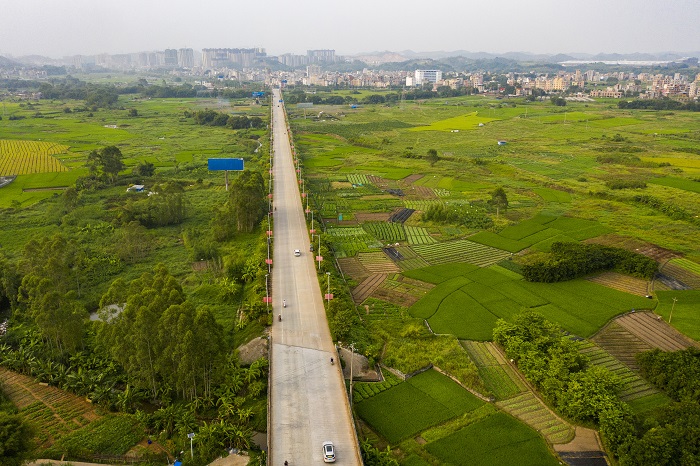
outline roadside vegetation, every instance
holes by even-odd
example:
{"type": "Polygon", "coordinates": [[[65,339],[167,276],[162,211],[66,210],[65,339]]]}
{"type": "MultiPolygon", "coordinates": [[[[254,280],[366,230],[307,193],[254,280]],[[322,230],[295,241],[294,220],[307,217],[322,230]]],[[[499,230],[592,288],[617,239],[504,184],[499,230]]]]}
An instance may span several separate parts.
{"type": "MultiPolygon", "coordinates": [[[[671,325],[695,339],[694,318],[687,312],[696,302],[693,288],[698,275],[698,199],[697,113],[678,106],[674,114],[614,105],[612,101],[585,102],[458,95],[420,97],[381,92],[327,90],[313,94],[294,88],[285,93],[300,168],[316,223],[321,221],[324,254],[335,256],[340,273],[331,282],[330,328],[339,341],[353,343],[374,364],[390,368],[404,377],[386,376],[385,382],[356,384],[355,408],[365,426],[361,433],[380,450],[389,447],[400,464],[487,464],[494,459],[487,436],[465,451],[462,443],[484,429],[532,432],[537,441],[523,441],[506,464],[527,457],[539,464],[555,461],[551,446],[572,440],[575,424],[597,427],[609,454],[626,464],[648,464],[640,452],[649,446],[643,430],[630,431],[625,440],[614,436],[620,421],[634,425],[663,423],[661,411],[673,401],[627,365],[587,340],[619,315],[656,309],[668,321],[672,302],[675,306],[671,325]],[[426,409],[430,401],[404,400],[416,373],[432,365],[449,374],[464,387],[494,402],[452,419],[433,419],[441,410],[429,408],[430,416],[405,414],[405,409],[426,409]],[[289,102],[313,103],[313,109],[295,109],[289,102]],[[423,419],[431,425],[415,426],[405,419],[423,419]],[[547,402],[537,401],[530,387],[547,402]]],[[[425,393],[430,397],[444,390],[431,385],[425,393]]],[[[506,452],[502,434],[496,444],[506,452]]]]}
{"type": "Polygon", "coordinates": [[[19,379],[1,388],[17,408],[9,408],[2,423],[22,422],[17,431],[35,439],[25,447],[17,442],[17,459],[24,448],[28,456],[72,460],[161,461],[189,448],[188,433],[196,433],[194,464],[204,464],[231,448],[251,450],[254,458],[261,455],[252,439],[255,432],[266,432],[267,359],[261,353],[256,361],[240,362],[235,349],[262,334],[269,321],[264,305],[266,240],[260,223],[266,212],[268,153],[267,125],[269,109],[264,99],[252,99],[250,89],[239,89],[239,98],[219,100],[204,97],[150,98],[169,87],[155,89],[139,81],[131,91],[72,81],[46,88],[45,98],[35,102],[7,102],[5,111],[17,117],[1,121],[0,176],[17,176],[1,190],[0,315],[5,323],[0,362],[4,368],[89,400],[95,414],[54,405],[49,394],[32,405],[23,405],[19,379]],[[246,171],[232,175],[229,192],[224,190],[224,174],[207,170],[207,158],[243,157],[246,171]],[[207,124],[210,114],[227,116],[225,125],[207,124]],[[47,421],[54,416],[62,421],[56,424],[47,421]]]}

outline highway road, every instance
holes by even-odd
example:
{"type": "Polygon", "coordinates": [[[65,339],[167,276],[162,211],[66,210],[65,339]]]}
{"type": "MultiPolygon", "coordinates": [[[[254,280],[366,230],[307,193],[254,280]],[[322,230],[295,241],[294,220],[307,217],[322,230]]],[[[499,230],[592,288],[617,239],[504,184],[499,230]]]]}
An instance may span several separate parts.
{"type": "Polygon", "coordinates": [[[323,299],[315,269],[314,254],[309,251],[310,240],[300,196],[300,191],[287,132],[283,104],[279,103],[281,91],[273,90],[272,103],[273,107],[274,155],[273,169],[274,239],[272,289],[274,320],[271,335],[270,424],[269,465],[281,466],[288,460],[290,466],[323,465],[322,444],[328,440],[334,442],[338,465],[362,465],[339,363],[331,366],[329,358],[336,356],[326,317],[323,299]],[[301,250],[301,257],[294,256],[294,249],[301,250]],[[283,299],[288,305],[283,308],[283,299]],[[277,320],[280,313],[283,320],[277,320]]]}

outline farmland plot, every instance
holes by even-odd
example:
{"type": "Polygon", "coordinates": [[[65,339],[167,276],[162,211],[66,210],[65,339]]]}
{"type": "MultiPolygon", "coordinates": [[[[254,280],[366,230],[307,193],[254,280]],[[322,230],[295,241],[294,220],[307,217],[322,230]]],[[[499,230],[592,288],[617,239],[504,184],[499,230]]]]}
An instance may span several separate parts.
{"type": "Polygon", "coordinates": [[[30,377],[0,368],[0,375],[4,392],[12,402],[19,409],[19,413],[39,430],[38,435],[44,447],[48,446],[58,439],[100,418],[93,406],[84,399],[54,387],[40,385],[30,377]]]}
{"type": "Polygon", "coordinates": [[[558,460],[550,453],[545,442],[535,431],[503,413],[496,413],[480,421],[470,425],[446,437],[426,445],[426,450],[440,460],[441,464],[447,464],[463,466],[481,465],[488,466],[492,465],[551,466],[560,464],[558,460]]]}
{"type": "Polygon", "coordinates": [[[484,403],[449,378],[433,370],[429,370],[357,404],[356,409],[361,418],[393,445],[428,428],[478,408],[484,403]]]}
{"type": "Polygon", "coordinates": [[[527,386],[523,382],[510,365],[508,365],[497,350],[490,348],[494,344],[489,342],[461,341],[461,345],[463,346],[477,366],[480,375],[490,393],[498,400],[504,400],[527,390],[527,386]]]}
{"type": "Polygon", "coordinates": [[[36,141],[12,140],[0,140],[0,176],[22,175],[40,173],[64,172],[69,170],[54,156],[67,151],[68,146],[48,142],[36,141]]]}
{"type": "Polygon", "coordinates": [[[397,242],[406,240],[406,235],[404,229],[403,224],[399,223],[366,222],[363,226],[364,230],[375,237],[380,239],[385,242],[397,242]]]}
{"type": "Polygon", "coordinates": [[[404,226],[408,243],[412,245],[432,244],[438,241],[429,234],[428,230],[422,227],[408,226],[404,226]]]}
{"type": "Polygon", "coordinates": [[[467,240],[458,240],[429,245],[416,245],[411,247],[426,261],[432,265],[443,264],[451,262],[467,262],[481,267],[485,267],[496,263],[510,256],[508,252],[487,246],[467,240]]]}
{"type": "Polygon", "coordinates": [[[579,352],[588,357],[591,364],[603,367],[607,369],[618,377],[623,384],[622,388],[619,394],[621,400],[627,402],[658,393],[658,390],[630,369],[615,358],[602,348],[590,341],[582,341],[578,343],[579,352]]]}

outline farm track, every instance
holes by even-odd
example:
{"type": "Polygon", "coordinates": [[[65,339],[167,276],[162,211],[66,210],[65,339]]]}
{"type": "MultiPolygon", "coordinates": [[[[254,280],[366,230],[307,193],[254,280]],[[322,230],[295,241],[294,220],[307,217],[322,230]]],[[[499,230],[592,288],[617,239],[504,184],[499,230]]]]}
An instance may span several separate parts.
{"type": "Polygon", "coordinates": [[[361,282],[357,287],[352,290],[351,295],[355,304],[360,304],[371,295],[378,288],[379,288],[386,278],[388,274],[376,273],[371,275],[361,282]]]}
{"type": "Polygon", "coordinates": [[[646,396],[658,393],[658,390],[624,364],[615,358],[604,349],[589,341],[579,342],[579,349],[580,353],[588,357],[591,364],[606,368],[618,377],[619,377],[623,384],[622,388],[619,394],[621,400],[627,402],[646,396]]]}
{"type": "Polygon", "coordinates": [[[629,276],[614,272],[607,271],[592,277],[588,277],[587,280],[597,284],[621,291],[640,296],[645,296],[648,294],[649,286],[649,282],[643,279],[629,276]]]}
{"type": "Polygon", "coordinates": [[[700,275],[699,275],[671,262],[668,262],[661,267],[660,272],[685,285],[693,289],[700,289],[700,275]]]}
{"type": "Polygon", "coordinates": [[[52,386],[41,385],[31,377],[13,372],[0,367],[0,379],[3,391],[14,405],[18,408],[20,414],[40,431],[39,437],[41,438],[43,447],[48,447],[59,437],[75,430],[102,417],[94,411],[94,407],[84,399],[52,386]]]}
{"type": "Polygon", "coordinates": [[[654,348],[658,348],[664,351],[673,351],[682,350],[692,346],[696,347],[700,347],[699,343],[692,340],[682,334],[665,322],[651,312],[637,312],[623,315],[617,318],[616,322],[638,338],[649,345],[654,348]]]}

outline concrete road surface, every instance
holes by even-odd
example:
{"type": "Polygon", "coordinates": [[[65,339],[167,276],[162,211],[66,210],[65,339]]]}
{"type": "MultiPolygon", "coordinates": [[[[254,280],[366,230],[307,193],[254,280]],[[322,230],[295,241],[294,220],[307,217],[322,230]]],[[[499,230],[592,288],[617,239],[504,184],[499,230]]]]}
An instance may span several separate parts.
{"type": "Polygon", "coordinates": [[[282,466],[285,460],[292,466],[323,465],[322,445],[325,440],[334,442],[338,465],[362,465],[339,363],[331,366],[329,358],[336,357],[325,313],[324,304],[315,269],[314,254],[309,251],[310,240],[300,196],[300,191],[287,132],[283,106],[279,90],[274,90],[272,98],[273,111],[274,151],[274,247],[272,277],[274,323],[272,329],[270,403],[271,442],[269,446],[269,465],[282,466]],[[294,255],[295,248],[302,252],[299,257],[294,255]],[[288,305],[283,308],[283,299],[288,305]],[[277,320],[280,313],[283,320],[277,320]]]}

